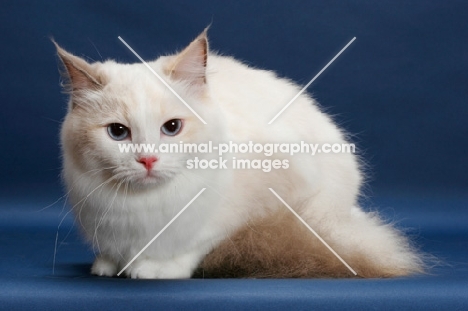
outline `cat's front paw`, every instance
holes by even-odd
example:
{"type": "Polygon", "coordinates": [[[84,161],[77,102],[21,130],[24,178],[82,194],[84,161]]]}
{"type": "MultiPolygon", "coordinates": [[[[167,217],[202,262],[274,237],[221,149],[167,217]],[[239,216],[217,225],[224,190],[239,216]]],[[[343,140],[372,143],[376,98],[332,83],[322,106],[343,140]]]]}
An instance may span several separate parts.
{"type": "Polygon", "coordinates": [[[135,279],[174,279],[191,278],[191,270],[183,267],[177,263],[172,261],[162,262],[157,261],[149,259],[145,259],[134,263],[128,270],[127,275],[135,279]]]}
{"type": "Polygon", "coordinates": [[[115,275],[116,275],[118,266],[115,262],[108,258],[104,256],[98,256],[95,260],[92,266],[91,271],[92,274],[100,276],[106,276],[111,277],[115,275]]]}

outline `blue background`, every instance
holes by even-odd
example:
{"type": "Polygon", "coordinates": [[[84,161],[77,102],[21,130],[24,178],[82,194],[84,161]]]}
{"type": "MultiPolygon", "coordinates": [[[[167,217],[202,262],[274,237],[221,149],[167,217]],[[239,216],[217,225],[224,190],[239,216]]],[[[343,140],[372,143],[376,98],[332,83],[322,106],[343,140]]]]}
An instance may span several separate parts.
{"type": "Polygon", "coordinates": [[[107,306],[119,301],[115,309],[156,305],[166,308],[219,307],[234,309],[243,307],[298,308],[313,306],[321,308],[405,307],[451,309],[468,307],[468,215],[467,211],[468,97],[468,1],[245,1],[113,1],[93,0],[89,1],[3,1],[0,5],[1,62],[0,155],[0,303],[7,308],[23,307],[72,308],[107,306]],[[110,58],[124,62],[137,62],[135,58],[116,37],[121,36],[146,60],[183,48],[209,24],[210,47],[260,68],[273,70],[304,86],[353,36],[358,39],[307,89],[345,130],[353,134],[360,152],[368,163],[369,182],[365,189],[370,198],[364,203],[367,208],[378,207],[388,219],[398,220],[398,227],[413,228],[412,234],[422,250],[438,257],[444,263],[431,270],[432,275],[386,280],[224,280],[220,281],[206,280],[143,282],[121,279],[106,279],[89,276],[89,267],[94,255],[81,241],[63,203],[51,204],[61,196],[58,129],[66,111],[66,98],[59,86],[58,62],[50,36],[69,51],[90,61],[110,58]],[[59,235],[54,276],[51,271],[57,231],[59,235]]]}

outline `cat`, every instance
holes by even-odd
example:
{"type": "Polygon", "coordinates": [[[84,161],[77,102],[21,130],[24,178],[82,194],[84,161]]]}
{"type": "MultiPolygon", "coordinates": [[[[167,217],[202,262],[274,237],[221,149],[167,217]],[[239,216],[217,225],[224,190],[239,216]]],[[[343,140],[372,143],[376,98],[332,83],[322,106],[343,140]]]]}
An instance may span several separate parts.
{"type": "Polygon", "coordinates": [[[363,180],[361,160],[354,153],[276,154],[272,157],[256,153],[251,154],[229,153],[223,157],[253,160],[279,159],[288,165],[267,172],[257,169],[189,169],[186,164],[196,156],[201,160],[217,159],[217,154],[191,153],[119,152],[119,144],[148,144],[183,143],[202,144],[210,141],[214,144],[229,142],[284,143],[311,142],[319,144],[348,142],[346,135],[308,94],[302,94],[272,124],[267,123],[301,90],[296,84],[269,71],[250,67],[232,58],[210,53],[206,30],[179,53],[161,57],[148,63],[198,115],[193,114],[143,63],[123,64],[110,60],[91,63],[66,51],[54,42],[62,65],[63,87],[70,97],[66,116],[61,127],[61,145],[63,156],[63,179],[68,190],[73,212],[82,232],[97,254],[90,273],[100,276],[116,276],[174,216],[204,188],[207,188],[155,241],[122,272],[125,276],[133,278],[168,279],[187,278],[199,276],[220,277],[284,278],[289,277],[355,277],[353,273],[301,223],[269,189],[273,190],[361,277],[392,277],[424,272],[424,264],[421,256],[402,233],[380,219],[377,213],[364,212],[357,204],[363,180]]]}

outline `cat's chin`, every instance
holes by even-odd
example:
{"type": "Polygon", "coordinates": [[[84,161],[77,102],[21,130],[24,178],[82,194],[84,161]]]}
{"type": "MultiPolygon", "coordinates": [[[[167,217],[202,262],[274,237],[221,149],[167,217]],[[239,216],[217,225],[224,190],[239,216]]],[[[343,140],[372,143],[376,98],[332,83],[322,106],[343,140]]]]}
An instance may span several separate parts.
{"type": "Polygon", "coordinates": [[[130,186],[133,190],[140,191],[144,191],[150,189],[156,188],[163,184],[167,182],[166,180],[162,178],[152,177],[141,177],[143,178],[134,179],[131,181],[130,186]]]}

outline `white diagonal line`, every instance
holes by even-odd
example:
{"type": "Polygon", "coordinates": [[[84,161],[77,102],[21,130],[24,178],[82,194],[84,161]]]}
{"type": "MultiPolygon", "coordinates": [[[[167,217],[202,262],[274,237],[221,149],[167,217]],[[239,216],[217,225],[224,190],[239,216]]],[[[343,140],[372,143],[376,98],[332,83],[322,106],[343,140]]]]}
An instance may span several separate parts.
{"type": "Polygon", "coordinates": [[[333,59],[329,61],[323,69],[317,74],[312,79],[307,85],[303,87],[297,95],[289,101],[287,105],[280,110],[277,114],[268,124],[272,124],[275,119],[279,117],[279,115],[283,113],[303,92],[321,75],[321,73],[327,69],[353,42],[356,38],[355,36],[348,44],[337,53],[333,59]]]}
{"type": "Polygon", "coordinates": [[[141,58],[138,53],[137,53],[127,44],[125,40],[118,36],[118,38],[135,56],[153,73],[170,91],[188,108],[194,115],[198,117],[198,118],[202,123],[206,125],[207,124],[198,114],[194,109],[193,110],[189,104],[180,96],[177,93],[163,78],[159,75],[141,58]]]}
{"type": "Polygon", "coordinates": [[[291,211],[311,232],[335,255],[354,275],[358,275],[357,274],[340,256],[322,239],[305,221],[287,204],[272,188],[267,188],[291,211]]]}
{"type": "Polygon", "coordinates": [[[136,255],[134,257],[117,275],[118,276],[132,264],[149,246],[167,229],[184,211],[206,190],[206,188],[203,188],[191,201],[186,204],[186,206],[181,209],[176,215],[166,226],[162,228],[156,236],[147,243],[145,247],[136,255]]]}

